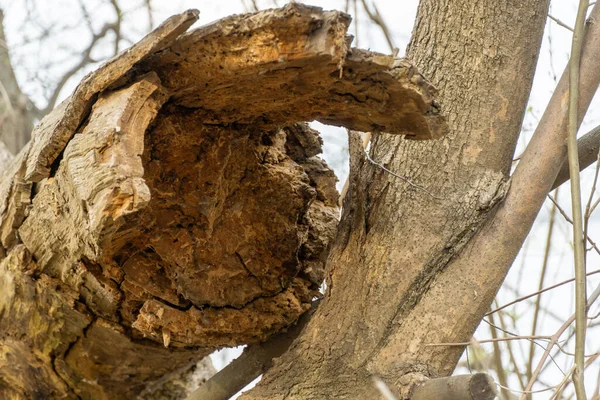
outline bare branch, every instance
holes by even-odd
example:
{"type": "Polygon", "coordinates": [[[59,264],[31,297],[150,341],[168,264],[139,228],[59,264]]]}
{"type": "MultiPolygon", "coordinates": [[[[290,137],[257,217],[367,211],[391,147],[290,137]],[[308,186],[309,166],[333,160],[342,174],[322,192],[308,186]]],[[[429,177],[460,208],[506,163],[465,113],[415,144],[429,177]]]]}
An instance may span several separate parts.
{"type": "MultiPolygon", "coordinates": [[[[506,308],[510,306],[525,300],[556,288],[569,283],[575,281],[575,277],[558,283],[540,290],[532,293],[525,296],[520,297],[514,300],[486,313],[486,316],[490,315],[506,308]]],[[[600,273],[600,269],[591,271],[586,274],[588,277],[595,274],[600,273]]]]}
{"type": "MultiPolygon", "coordinates": [[[[544,257],[538,285],[538,293],[543,289],[544,280],[546,276],[553,234],[557,206],[553,203],[550,213],[550,219],[546,239],[544,257]]],[[[536,299],[531,331],[531,335],[535,335],[537,330],[541,301],[541,292],[536,299]]],[[[528,381],[531,377],[533,365],[533,360],[535,353],[535,347],[532,342],[529,347],[529,356],[527,360],[527,368],[526,373],[528,381]]],[[[555,196],[558,196],[558,188],[555,191],[555,196]]]]}
{"type": "Polygon", "coordinates": [[[576,310],[576,336],[575,369],[573,375],[573,379],[578,400],[585,400],[586,396],[584,383],[585,357],[584,359],[587,322],[586,292],[587,288],[585,262],[586,257],[583,221],[580,177],[579,172],[579,160],[577,144],[577,132],[579,125],[579,80],[582,46],[584,31],[584,24],[589,0],[580,0],[573,34],[571,56],[569,63],[569,95],[568,130],[567,140],[568,148],[568,161],[570,170],[571,186],[571,196],[573,220],[573,240],[575,272],[576,281],[575,288],[576,310]]]}
{"type": "Polygon", "coordinates": [[[428,399],[447,400],[492,400],[497,396],[496,384],[490,376],[484,373],[478,373],[471,375],[461,375],[427,380],[417,385],[411,398],[413,400],[424,400],[428,399]]]}
{"type": "MultiPolygon", "coordinates": [[[[560,337],[569,327],[576,319],[576,314],[574,314],[569,318],[564,323],[556,332],[552,337],[552,340],[548,344],[546,349],[537,365],[527,386],[526,390],[531,390],[539,375],[547,359],[550,355],[551,350],[558,341],[560,337]]],[[[587,300],[587,304],[588,306],[595,302],[600,295],[600,285],[598,285],[594,291],[587,300]]],[[[521,396],[521,400],[525,400],[525,396],[521,396]]]]}
{"type": "Polygon", "coordinates": [[[555,22],[560,26],[567,29],[572,32],[573,32],[573,28],[563,22],[557,18],[554,17],[550,14],[548,14],[548,16],[551,20],[555,22]]]}
{"type": "Polygon", "coordinates": [[[113,6],[116,16],[116,20],[114,23],[114,27],[113,32],[115,33],[114,48],[114,55],[117,55],[119,52],[119,45],[121,38],[122,11],[117,1],[118,0],[110,0],[112,6],[113,6]]]}
{"type": "Polygon", "coordinates": [[[153,30],[154,28],[153,13],[153,9],[151,0],[145,0],[146,7],[148,18],[148,22],[149,30],[153,30]]]}
{"type": "Polygon", "coordinates": [[[391,52],[393,53],[395,48],[392,40],[391,35],[387,26],[380,14],[375,4],[373,4],[374,11],[370,9],[369,5],[368,5],[366,0],[361,0],[364,9],[368,16],[375,24],[379,26],[387,42],[391,52]]]}
{"type": "Polygon", "coordinates": [[[93,35],[92,39],[88,46],[83,53],[80,62],[67,71],[61,78],[54,89],[52,94],[49,99],[46,107],[43,111],[44,115],[48,113],[55,107],[58,98],[63,88],[69,80],[72,77],[83,68],[94,61],[91,57],[91,54],[95,46],[101,38],[105,37],[109,31],[115,31],[116,27],[115,23],[107,24],[101,29],[99,33],[93,35]]]}
{"type": "MultiPolygon", "coordinates": [[[[600,125],[590,131],[580,138],[578,139],[577,143],[579,158],[579,167],[581,171],[596,161],[600,148],[600,125]]],[[[564,162],[552,186],[552,190],[556,188],[569,180],[569,166],[567,162],[564,162]]]]}

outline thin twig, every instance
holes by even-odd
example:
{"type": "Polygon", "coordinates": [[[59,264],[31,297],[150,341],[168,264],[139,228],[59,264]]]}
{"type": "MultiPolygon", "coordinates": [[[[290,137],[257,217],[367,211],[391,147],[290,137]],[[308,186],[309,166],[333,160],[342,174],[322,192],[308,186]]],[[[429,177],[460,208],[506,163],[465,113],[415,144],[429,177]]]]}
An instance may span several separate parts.
{"type": "Polygon", "coordinates": [[[117,1],[118,0],[110,0],[111,3],[114,9],[116,16],[116,20],[114,24],[114,28],[113,30],[115,34],[114,45],[114,55],[118,54],[120,49],[119,45],[121,40],[121,30],[122,18],[123,14],[121,9],[117,1]]]}
{"type": "Polygon", "coordinates": [[[497,383],[497,385],[503,389],[516,393],[520,393],[524,396],[528,394],[532,394],[545,392],[551,390],[552,390],[558,387],[558,385],[548,387],[543,389],[535,390],[520,390],[512,389],[508,387],[504,387],[497,383]]]}
{"type": "MultiPolygon", "coordinates": [[[[575,281],[575,277],[570,279],[566,280],[532,293],[525,296],[520,297],[493,310],[486,313],[486,317],[490,315],[506,308],[510,306],[525,300],[561,286],[569,283],[575,281]]],[[[588,272],[590,273],[586,273],[587,277],[588,276],[600,273],[600,269],[588,272]]]]}
{"type": "MultiPolygon", "coordinates": [[[[556,205],[557,209],[562,216],[563,216],[566,221],[572,225],[573,224],[573,220],[568,216],[564,210],[551,195],[546,196],[556,205]]],[[[592,239],[588,236],[589,237],[586,237],[587,242],[591,245],[594,250],[600,255],[600,249],[592,239]]]]}
{"type": "Polygon", "coordinates": [[[153,10],[152,4],[151,1],[153,0],[145,0],[146,7],[147,11],[148,19],[148,23],[149,27],[148,30],[151,31],[154,29],[153,10]]]}
{"type": "MultiPolygon", "coordinates": [[[[544,257],[538,285],[538,292],[540,292],[536,299],[532,324],[531,335],[535,335],[537,328],[539,318],[539,314],[541,302],[541,290],[542,290],[547,270],[553,233],[556,214],[556,205],[553,203],[550,213],[550,219],[546,239],[544,257]]],[[[527,362],[526,376],[527,376],[528,381],[531,377],[533,365],[533,360],[535,353],[535,348],[532,342],[529,347],[529,356],[527,362]]],[[[555,191],[554,196],[558,197],[558,187],[555,191]]]]}
{"type": "MultiPolygon", "coordinates": [[[[534,339],[531,339],[527,337],[511,332],[504,328],[502,328],[492,324],[492,322],[488,321],[484,318],[482,321],[495,328],[500,330],[506,335],[511,335],[509,336],[513,338],[513,340],[518,339],[523,339],[530,342],[531,343],[542,348],[544,348],[543,346],[534,339]]],[[[552,356],[550,356],[550,357],[552,361],[559,370],[564,374],[563,370],[552,356]]],[[[506,342],[504,343],[508,343],[510,342],[506,342]]]]}
{"type": "MultiPolygon", "coordinates": [[[[527,386],[525,390],[530,390],[537,379],[552,349],[557,342],[560,337],[576,319],[576,314],[573,314],[570,318],[566,320],[552,337],[552,340],[548,344],[546,349],[537,365],[527,386]]],[[[594,291],[587,300],[587,304],[590,305],[594,303],[600,295],[600,285],[598,285],[594,291]]],[[[525,396],[521,396],[521,400],[525,400],[525,396]]]]}
{"type": "Polygon", "coordinates": [[[599,151],[597,159],[595,172],[592,187],[586,206],[584,216],[584,228],[583,232],[584,238],[588,236],[588,229],[589,221],[590,217],[594,210],[597,204],[597,201],[592,207],[592,202],[596,189],[596,185],[597,185],[600,168],[600,163],[598,162],[600,159],[600,153],[599,151]]]}
{"type": "Polygon", "coordinates": [[[111,31],[115,29],[115,24],[105,24],[98,34],[93,34],[92,39],[83,54],[80,62],[64,74],[54,89],[46,107],[43,111],[44,114],[49,113],[54,107],[57,101],[61,91],[71,77],[87,65],[95,61],[91,58],[91,54],[95,46],[99,40],[107,35],[111,31]]]}
{"type": "Polygon", "coordinates": [[[568,384],[570,380],[573,373],[575,367],[573,365],[569,371],[563,378],[556,388],[556,392],[552,395],[551,399],[558,399],[564,389],[568,384]]]}
{"type": "Polygon", "coordinates": [[[508,337],[492,339],[488,339],[480,340],[474,339],[468,342],[456,342],[436,343],[426,344],[426,346],[431,347],[456,346],[466,346],[470,345],[474,343],[486,343],[501,342],[517,340],[545,340],[550,341],[552,338],[552,336],[535,335],[533,336],[522,336],[508,337]]]}
{"type": "Polygon", "coordinates": [[[387,26],[380,14],[375,4],[373,4],[374,10],[373,12],[370,8],[365,0],[361,0],[364,9],[368,16],[375,24],[379,26],[387,42],[391,52],[393,52],[395,47],[392,40],[391,35],[387,26]]]}
{"type": "MultiPolygon", "coordinates": [[[[514,350],[513,349],[512,342],[509,341],[504,343],[509,355],[509,358],[513,367],[513,371],[516,375],[518,379],[521,389],[525,391],[526,385],[526,380],[524,380],[524,375],[519,368],[519,364],[516,359],[514,350]]],[[[504,312],[499,312],[498,314],[501,330],[506,336],[506,326],[505,317],[507,316],[504,312]]]]}
{"type": "MultiPolygon", "coordinates": [[[[498,377],[499,382],[502,387],[508,387],[508,382],[504,365],[503,366],[502,355],[499,342],[493,342],[493,356],[494,368],[498,377]]],[[[497,328],[491,324],[495,323],[493,313],[490,317],[491,323],[489,325],[490,329],[490,333],[493,339],[498,339],[497,328]]],[[[504,389],[502,389],[506,392],[504,394],[507,398],[511,398],[512,396],[511,392],[504,389]]]]}
{"type": "Polygon", "coordinates": [[[572,32],[573,32],[573,28],[563,22],[557,18],[554,17],[550,14],[548,14],[548,17],[555,22],[560,26],[569,30],[572,32]]]}
{"type": "Polygon", "coordinates": [[[438,200],[443,200],[443,199],[434,195],[425,188],[424,187],[414,183],[410,179],[403,176],[397,174],[388,169],[382,165],[375,161],[369,156],[368,151],[365,150],[365,155],[367,160],[372,164],[380,168],[391,175],[404,181],[413,187],[424,192],[431,197],[438,200]]]}
{"type": "Polygon", "coordinates": [[[589,0],[580,0],[573,34],[571,56],[569,64],[569,104],[567,145],[568,143],[568,158],[570,173],[573,222],[573,236],[574,258],[576,282],[575,287],[576,309],[576,324],[575,369],[573,375],[573,380],[578,400],[586,400],[584,381],[584,374],[585,360],[584,356],[587,321],[586,314],[586,291],[584,238],[579,169],[579,162],[577,142],[579,95],[579,76],[581,52],[584,32],[584,24],[589,0]]]}

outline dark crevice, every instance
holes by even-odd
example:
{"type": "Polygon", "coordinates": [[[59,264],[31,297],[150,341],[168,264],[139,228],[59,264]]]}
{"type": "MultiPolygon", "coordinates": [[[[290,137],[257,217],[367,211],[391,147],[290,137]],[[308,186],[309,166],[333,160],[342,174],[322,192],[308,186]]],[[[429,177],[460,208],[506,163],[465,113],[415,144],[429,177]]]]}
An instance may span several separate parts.
{"type": "Polygon", "coordinates": [[[76,394],[73,387],[69,384],[71,381],[62,376],[59,372],[56,363],[59,358],[60,357],[66,365],[66,358],[70,352],[79,341],[87,336],[87,332],[92,325],[96,320],[96,316],[92,316],[92,318],[88,325],[83,328],[81,335],[77,337],[74,341],[70,342],[64,352],[60,355],[55,355],[53,356],[50,364],[55,375],[61,379],[74,397],[79,400],[83,399],[78,395],[76,394]]]}

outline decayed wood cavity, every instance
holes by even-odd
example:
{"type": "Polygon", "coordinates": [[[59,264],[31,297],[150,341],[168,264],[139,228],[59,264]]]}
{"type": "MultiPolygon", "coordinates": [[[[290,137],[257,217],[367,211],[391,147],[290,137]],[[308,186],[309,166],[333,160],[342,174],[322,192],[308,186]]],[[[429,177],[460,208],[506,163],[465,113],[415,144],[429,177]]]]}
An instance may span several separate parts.
{"type": "Polygon", "coordinates": [[[447,130],[434,99],[435,91],[408,62],[348,47],[348,15],[293,3],[283,8],[248,15],[234,16],[182,35],[198,15],[192,11],[173,17],[145,39],[85,78],[73,95],[39,124],[33,141],[5,167],[0,185],[0,237],[2,258],[0,280],[0,343],[5,359],[20,358],[33,368],[18,364],[19,374],[1,374],[14,366],[0,362],[0,387],[17,394],[38,393],[43,396],[109,398],[137,393],[149,384],[184,371],[215,348],[260,341],[292,324],[308,308],[323,279],[330,244],[336,229],[338,213],[334,174],[320,158],[321,138],[303,121],[317,120],[354,129],[403,134],[415,139],[438,138],[447,130]]]}

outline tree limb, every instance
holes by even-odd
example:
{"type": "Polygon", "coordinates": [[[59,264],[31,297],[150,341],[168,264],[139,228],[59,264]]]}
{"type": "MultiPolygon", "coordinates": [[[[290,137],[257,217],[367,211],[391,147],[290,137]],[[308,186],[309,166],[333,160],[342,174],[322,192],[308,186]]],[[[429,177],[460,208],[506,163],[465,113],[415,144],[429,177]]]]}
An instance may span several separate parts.
{"type": "MultiPolygon", "coordinates": [[[[578,139],[577,143],[579,159],[579,167],[581,172],[596,161],[600,150],[600,125],[590,131],[580,138],[578,139]]],[[[553,190],[569,180],[569,166],[567,162],[563,162],[562,166],[551,188],[553,190]]]]}
{"type": "Polygon", "coordinates": [[[585,340],[587,323],[586,288],[585,250],[581,188],[579,170],[579,160],[577,144],[577,132],[579,125],[578,115],[580,63],[584,23],[587,12],[588,0],[580,0],[573,33],[571,55],[569,65],[569,98],[567,142],[568,146],[568,160],[570,171],[572,211],[573,215],[573,236],[574,262],[576,282],[575,287],[576,313],[576,326],[575,367],[573,377],[577,399],[586,400],[584,381],[585,357],[585,340]]]}
{"type": "Polygon", "coordinates": [[[491,400],[495,398],[497,394],[496,384],[490,376],[484,373],[478,373],[470,375],[460,375],[426,380],[416,386],[410,400],[491,400]]]}

